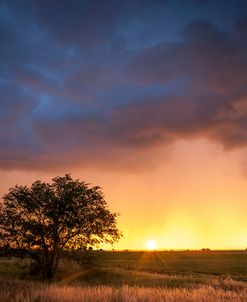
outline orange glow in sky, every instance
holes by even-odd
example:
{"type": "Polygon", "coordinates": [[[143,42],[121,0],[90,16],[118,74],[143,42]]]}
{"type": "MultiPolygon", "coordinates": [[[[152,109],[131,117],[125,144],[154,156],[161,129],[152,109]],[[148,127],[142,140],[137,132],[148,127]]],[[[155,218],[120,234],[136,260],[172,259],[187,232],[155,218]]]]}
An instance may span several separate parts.
{"type": "MultiPolygon", "coordinates": [[[[118,249],[199,249],[203,248],[220,249],[247,248],[247,222],[246,218],[247,206],[247,195],[246,160],[244,156],[244,150],[226,151],[220,147],[204,140],[195,140],[193,141],[180,141],[168,150],[162,149],[155,155],[158,160],[156,166],[151,169],[143,169],[134,171],[88,170],[79,169],[71,171],[72,177],[80,179],[102,187],[111,210],[119,212],[119,227],[122,231],[124,236],[113,248],[118,249]],[[146,243],[152,239],[152,244],[146,243]]],[[[2,195],[12,186],[16,184],[29,184],[38,179],[50,181],[52,177],[69,171],[59,171],[48,174],[1,171],[1,186],[0,190],[2,195]]]]}
{"type": "Polygon", "coordinates": [[[148,240],[154,240],[157,249],[247,249],[247,129],[247,1],[241,0],[213,1],[161,1],[155,0],[139,1],[104,1],[7,1],[0,1],[1,42],[0,73],[0,195],[7,193],[9,188],[18,184],[28,185],[37,180],[50,181],[54,177],[70,173],[72,177],[101,187],[111,210],[120,214],[117,224],[125,237],[114,245],[114,249],[146,250],[148,240]]]}

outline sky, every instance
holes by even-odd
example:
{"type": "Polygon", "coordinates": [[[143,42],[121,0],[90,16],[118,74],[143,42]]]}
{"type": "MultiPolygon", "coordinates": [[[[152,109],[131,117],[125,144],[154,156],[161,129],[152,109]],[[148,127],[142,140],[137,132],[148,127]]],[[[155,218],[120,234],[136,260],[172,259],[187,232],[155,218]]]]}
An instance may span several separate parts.
{"type": "Polygon", "coordinates": [[[92,0],[10,0],[0,0],[0,195],[7,193],[9,188],[16,184],[29,185],[38,179],[49,181],[56,176],[71,172],[71,176],[101,187],[111,210],[119,212],[118,224],[124,236],[113,248],[119,249],[144,249],[150,240],[154,240],[158,249],[198,249],[203,248],[222,249],[243,248],[247,247],[247,136],[247,2],[243,0],[92,0]]]}

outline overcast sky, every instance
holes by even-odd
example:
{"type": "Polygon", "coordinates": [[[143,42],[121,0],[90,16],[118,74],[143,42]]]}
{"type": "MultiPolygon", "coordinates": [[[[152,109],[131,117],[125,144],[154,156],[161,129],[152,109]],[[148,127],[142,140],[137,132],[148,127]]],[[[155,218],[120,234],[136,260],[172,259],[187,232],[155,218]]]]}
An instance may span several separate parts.
{"type": "MultiPolygon", "coordinates": [[[[189,240],[180,243],[180,247],[207,245],[217,246],[217,240],[210,237],[203,241],[202,237],[211,227],[222,236],[227,227],[222,225],[223,215],[235,225],[236,232],[231,239],[226,237],[220,244],[225,247],[247,245],[247,240],[235,239],[240,229],[247,231],[247,224],[242,222],[242,211],[247,209],[244,205],[246,180],[247,112],[247,2],[243,0],[126,0],[74,1],[56,0],[0,0],[0,170],[0,192],[5,193],[8,187],[20,183],[25,184],[40,178],[48,180],[53,176],[67,172],[103,186],[111,206],[121,213],[121,226],[127,232],[132,229],[138,211],[138,217],[135,237],[119,246],[137,248],[137,240],[145,223],[147,236],[158,236],[162,247],[179,247],[179,243],[171,238],[187,238],[181,232],[188,228],[189,240]],[[199,212],[205,214],[202,226],[196,219],[199,212]],[[134,215],[128,212],[134,201],[136,207],[134,215]],[[212,212],[212,203],[216,207],[212,212]],[[151,204],[156,210],[150,210],[151,204]]],[[[138,244],[145,240],[144,235],[138,244]]]]}

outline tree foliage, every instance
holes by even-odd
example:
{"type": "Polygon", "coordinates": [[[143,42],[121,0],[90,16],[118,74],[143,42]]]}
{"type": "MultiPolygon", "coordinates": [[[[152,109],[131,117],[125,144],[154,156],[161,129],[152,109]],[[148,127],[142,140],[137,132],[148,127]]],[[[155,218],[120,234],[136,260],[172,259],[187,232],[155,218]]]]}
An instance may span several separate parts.
{"type": "Polygon", "coordinates": [[[97,186],[89,187],[89,184],[78,180],[73,180],[68,173],[63,177],[55,177],[51,184],[46,182],[36,181],[30,187],[17,185],[13,188],[10,188],[8,193],[3,198],[3,202],[0,209],[0,234],[2,242],[13,248],[28,252],[38,263],[43,272],[43,276],[48,279],[52,279],[56,271],[62,250],[84,249],[104,242],[113,243],[121,237],[116,225],[116,220],[117,214],[110,212],[101,189],[97,186]]]}

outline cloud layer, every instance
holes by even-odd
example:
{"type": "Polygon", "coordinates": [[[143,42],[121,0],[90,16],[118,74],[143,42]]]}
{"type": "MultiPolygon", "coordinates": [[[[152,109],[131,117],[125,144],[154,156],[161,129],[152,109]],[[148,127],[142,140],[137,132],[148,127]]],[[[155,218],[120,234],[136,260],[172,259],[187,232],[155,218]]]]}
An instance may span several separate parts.
{"type": "Polygon", "coordinates": [[[187,1],[186,5],[174,0],[158,1],[141,0],[137,1],[73,1],[73,5],[67,1],[0,1],[0,34],[1,38],[0,59],[0,169],[49,169],[79,165],[118,167],[131,166],[135,163],[142,165],[157,146],[168,145],[178,139],[204,138],[221,143],[226,148],[236,148],[247,145],[247,13],[245,1],[230,1],[224,7],[227,13],[222,12],[223,2],[207,1],[187,1]]]}

